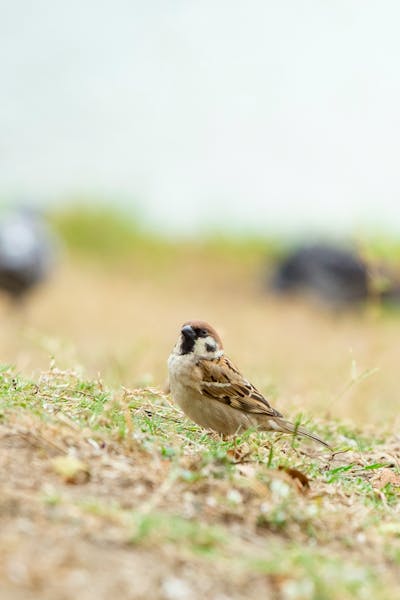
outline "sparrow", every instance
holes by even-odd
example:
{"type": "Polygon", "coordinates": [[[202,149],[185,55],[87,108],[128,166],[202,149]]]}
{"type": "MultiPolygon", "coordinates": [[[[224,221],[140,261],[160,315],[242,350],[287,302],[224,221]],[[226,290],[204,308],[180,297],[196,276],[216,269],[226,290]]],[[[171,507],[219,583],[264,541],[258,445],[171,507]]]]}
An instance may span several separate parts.
{"type": "Polygon", "coordinates": [[[249,428],[256,428],[262,431],[270,431],[281,432],[308,437],[330,448],[327,443],[311,432],[286,420],[250,382],[244,378],[224,352],[223,345],[220,337],[213,327],[206,322],[194,320],[183,324],[179,337],[168,359],[169,385],[173,399],[190,419],[202,427],[226,435],[233,435],[249,428]]]}

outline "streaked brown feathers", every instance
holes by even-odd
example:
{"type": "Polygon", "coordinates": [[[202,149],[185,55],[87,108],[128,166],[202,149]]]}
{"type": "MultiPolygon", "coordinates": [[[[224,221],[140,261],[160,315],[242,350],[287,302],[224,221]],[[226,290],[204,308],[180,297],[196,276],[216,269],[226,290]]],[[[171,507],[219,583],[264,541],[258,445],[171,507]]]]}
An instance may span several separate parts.
{"type": "Polygon", "coordinates": [[[201,372],[200,385],[200,392],[211,399],[217,400],[239,410],[254,414],[262,414],[267,416],[278,417],[282,416],[279,412],[272,408],[266,399],[253,385],[242,377],[237,369],[225,355],[212,360],[199,360],[197,366],[201,372]]]}

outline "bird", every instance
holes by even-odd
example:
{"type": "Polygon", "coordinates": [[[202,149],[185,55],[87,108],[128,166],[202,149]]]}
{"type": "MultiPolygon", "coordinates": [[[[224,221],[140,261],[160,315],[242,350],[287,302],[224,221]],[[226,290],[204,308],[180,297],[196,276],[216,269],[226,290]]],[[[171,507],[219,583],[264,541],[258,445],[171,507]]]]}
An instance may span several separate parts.
{"type": "Polygon", "coordinates": [[[279,263],[269,281],[269,287],[275,292],[280,294],[303,293],[319,299],[326,305],[334,307],[344,307],[360,304],[369,298],[370,286],[368,268],[366,262],[353,250],[330,243],[318,243],[301,245],[287,254],[279,263]]]}
{"type": "Polygon", "coordinates": [[[16,209],[6,211],[0,215],[0,289],[7,294],[16,306],[20,305],[30,291],[46,278],[53,265],[55,250],[55,241],[40,216],[31,209],[20,207],[16,209]]]}
{"type": "Polygon", "coordinates": [[[398,276],[387,265],[365,260],[359,252],[349,247],[323,242],[301,245],[291,251],[277,263],[271,276],[268,275],[268,288],[277,294],[282,295],[302,294],[307,298],[318,300],[325,306],[335,310],[361,306],[369,300],[374,300],[389,306],[398,307],[400,303],[400,282],[398,276]]]}
{"type": "Polygon", "coordinates": [[[272,431],[304,436],[330,448],[329,444],[313,433],[285,419],[281,413],[274,409],[265,397],[240,372],[225,354],[220,336],[209,323],[199,320],[192,320],[183,324],[177,341],[168,359],[169,389],[174,401],[190,419],[202,427],[227,436],[234,435],[252,427],[264,431],[272,431]]]}

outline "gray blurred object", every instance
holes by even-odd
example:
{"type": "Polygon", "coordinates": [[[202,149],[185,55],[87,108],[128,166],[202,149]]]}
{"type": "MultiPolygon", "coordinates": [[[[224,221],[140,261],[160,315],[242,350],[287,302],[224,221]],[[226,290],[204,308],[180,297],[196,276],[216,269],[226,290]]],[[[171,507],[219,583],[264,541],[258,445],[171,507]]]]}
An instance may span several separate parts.
{"type": "MultiPolygon", "coordinates": [[[[372,294],[371,277],[366,262],[353,250],[332,244],[324,243],[302,245],[288,253],[276,266],[269,283],[270,289],[279,294],[301,294],[315,298],[327,305],[342,307],[360,304],[368,299],[372,294]]],[[[376,296],[385,301],[396,303],[400,303],[400,289],[399,285],[389,281],[389,276],[381,271],[380,276],[385,275],[389,282],[386,288],[375,292],[376,296]]]]}
{"type": "Polygon", "coordinates": [[[0,212],[0,289],[8,294],[15,303],[20,303],[31,290],[47,278],[54,263],[56,251],[56,245],[54,237],[48,229],[44,220],[38,213],[28,208],[7,209],[0,212]]]}

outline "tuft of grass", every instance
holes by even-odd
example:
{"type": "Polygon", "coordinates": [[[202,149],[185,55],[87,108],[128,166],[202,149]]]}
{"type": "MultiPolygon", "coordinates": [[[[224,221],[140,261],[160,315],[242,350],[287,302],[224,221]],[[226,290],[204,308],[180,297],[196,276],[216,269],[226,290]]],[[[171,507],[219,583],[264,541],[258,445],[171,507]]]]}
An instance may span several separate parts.
{"type": "Polygon", "coordinates": [[[182,545],[193,551],[205,554],[215,554],[219,546],[223,545],[226,541],[224,532],[219,527],[213,526],[208,526],[198,521],[193,521],[174,515],[152,512],[151,514],[133,513],[133,532],[130,537],[131,543],[135,545],[155,545],[167,543],[167,544],[182,545]]]}

